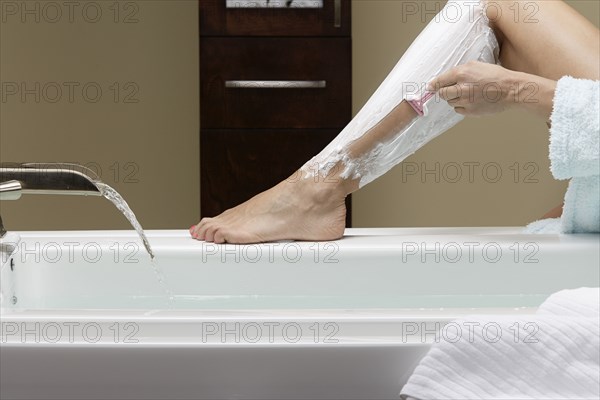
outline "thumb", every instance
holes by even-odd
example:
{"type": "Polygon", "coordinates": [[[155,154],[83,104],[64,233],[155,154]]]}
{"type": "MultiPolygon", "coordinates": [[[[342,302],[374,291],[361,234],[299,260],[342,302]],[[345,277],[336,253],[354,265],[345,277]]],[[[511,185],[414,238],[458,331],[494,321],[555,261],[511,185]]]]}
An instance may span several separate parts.
{"type": "Polygon", "coordinates": [[[439,75],[427,84],[427,90],[432,91],[438,91],[442,88],[449,86],[456,85],[457,83],[457,68],[453,68],[448,71],[444,73],[439,75]]]}

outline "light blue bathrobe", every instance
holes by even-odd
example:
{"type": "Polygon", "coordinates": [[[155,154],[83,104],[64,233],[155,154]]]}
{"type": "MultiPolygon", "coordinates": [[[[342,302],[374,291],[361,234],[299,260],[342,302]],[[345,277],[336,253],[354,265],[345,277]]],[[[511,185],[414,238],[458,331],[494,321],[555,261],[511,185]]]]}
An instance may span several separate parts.
{"type": "Polygon", "coordinates": [[[550,150],[551,172],[556,179],[563,180],[570,179],[565,201],[562,218],[537,221],[527,226],[526,231],[533,233],[575,233],[600,232],[600,81],[577,79],[567,76],[559,80],[554,99],[554,109],[551,117],[550,150]]]}

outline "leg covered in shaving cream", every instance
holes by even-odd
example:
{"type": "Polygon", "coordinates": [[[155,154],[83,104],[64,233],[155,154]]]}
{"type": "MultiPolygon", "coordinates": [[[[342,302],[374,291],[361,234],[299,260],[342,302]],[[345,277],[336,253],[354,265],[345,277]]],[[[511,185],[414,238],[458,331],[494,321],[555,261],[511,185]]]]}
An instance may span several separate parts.
{"type": "Polygon", "coordinates": [[[436,76],[456,66],[472,61],[498,63],[499,46],[485,13],[483,0],[449,0],[444,9],[421,33],[370,99],[343,131],[320,153],[305,164],[301,169],[304,178],[333,176],[351,181],[360,188],[382,175],[430,141],[461,121],[463,117],[445,102],[425,90],[426,84],[436,76]]]}

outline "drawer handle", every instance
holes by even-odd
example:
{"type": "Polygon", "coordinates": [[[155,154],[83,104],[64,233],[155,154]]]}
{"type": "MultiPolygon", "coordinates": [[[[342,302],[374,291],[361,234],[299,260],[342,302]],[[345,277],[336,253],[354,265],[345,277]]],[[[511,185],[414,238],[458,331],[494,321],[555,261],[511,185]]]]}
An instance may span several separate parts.
{"type": "Polygon", "coordinates": [[[226,0],[226,8],[297,8],[323,8],[323,0],[226,0]]]}
{"type": "Polygon", "coordinates": [[[225,88],[240,88],[273,89],[317,89],[326,88],[326,80],[314,81],[304,81],[282,80],[229,80],[225,82],[225,88]]]}
{"type": "Polygon", "coordinates": [[[343,0],[334,0],[334,27],[337,28],[341,28],[341,8],[342,6],[341,1],[343,0]]]}

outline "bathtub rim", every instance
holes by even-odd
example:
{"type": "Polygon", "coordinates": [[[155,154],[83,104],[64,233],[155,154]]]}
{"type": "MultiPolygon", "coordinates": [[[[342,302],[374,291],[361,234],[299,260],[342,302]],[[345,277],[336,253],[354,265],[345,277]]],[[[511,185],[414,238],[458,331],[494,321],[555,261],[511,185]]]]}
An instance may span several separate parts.
{"type": "MultiPolygon", "coordinates": [[[[398,323],[428,320],[432,321],[449,322],[460,317],[480,315],[525,316],[534,314],[538,307],[512,307],[430,308],[362,309],[242,309],[188,309],[176,310],[130,309],[26,309],[7,307],[0,308],[0,317],[2,322],[17,323],[63,321],[92,321],[101,320],[120,321],[134,321],[141,324],[198,323],[204,321],[305,321],[334,321],[347,324],[370,324],[379,323],[391,326],[398,323]]],[[[589,245],[593,240],[594,247],[598,248],[598,234],[567,235],[559,234],[524,234],[521,227],[453,227],[445,228],[427,227],[425,228],[353,228],[346,230],[346,237],[383,236],[394,238],[401,236],[429,236],[446,237],[450,235],[468,235],[501,237],[515,235],[522,235],[559,243],[564,242],[589,245]]],[[[92,230],[80,231],[66,230],[64,231],[13,231],[23,240],[42,238],[46,240],[76,236],[84,238],[137,238],[134,230],[92,230]]],[[[187,230],[147,230],[148,238],[176,238],[189,237],[187,230]]],[[[187,241],[178,243],[176,249],[198,249],[198,242],[191,239],[187,241]]],[[[369,336],[370,342],[381,342],[381,336],[374,335],[369,336]]],[[[394,243],[391,238],[389,242],[382,240],[381,248],[387,248],[394,243]]],[[[341,240],[340,243],[353,247],[350,241],[341,240]]],[[[315,242],[297,242],[303,245],[309,245],[315,242]]],[[[172,247],[171,243],[161,244],[166,248],[172,247]]],[[[288,346],[293,343],[282,344],[288,346]]]]}
{"type": "Polygon", "coordinates": [[[281,347],[356,346],[429,346],[435,341],[429,336],[424,340],[412,336],[409,340],[399,340],[405,324],[439,324],[440,329],[457,319],[469,317],[477,318],[510,317],[520,321],[536,314],[537,307],[521,307],[517,308],[499,308],[400,309],[342,310],[156,310],[46,310],[16,310],[4,308],[0,309],[1,324],[47,324],[76,323],[80,325],[95,323],[101,326],[103,331],[116,324],[136,323],[139,330],[146,330],[142,343],[88,342],[79,337],[73,341],[60,340],[56,343],[17,340],[17,337],[5,338],[3,327],[0,346],[32,346],[36,347],[69,346],[134,347],[138,348],[153,347],[262,347],[277,348],[281,347]],[[225,341],[208,341],[198,340],[198,336],[186,336],[184,332],[198,332],[204,323],[219,324],[223,323],[232,324],[259,324],[268,322],[280,324],[295,323],[303,329],[319,324],[335,323],[340,331],[344,333],[337,342],[318,342],[302,340],[298,342],[290,342],[281,336],[276,336],[274,341],[247,342],[225,341]],[[371,332],[376,327],[378,332],[371,332]]]}

